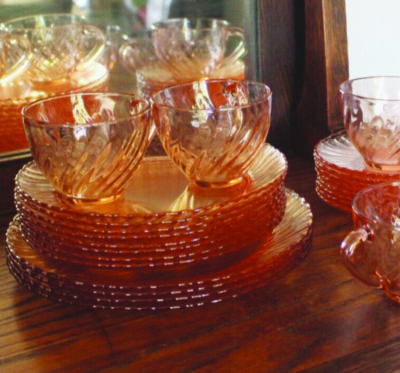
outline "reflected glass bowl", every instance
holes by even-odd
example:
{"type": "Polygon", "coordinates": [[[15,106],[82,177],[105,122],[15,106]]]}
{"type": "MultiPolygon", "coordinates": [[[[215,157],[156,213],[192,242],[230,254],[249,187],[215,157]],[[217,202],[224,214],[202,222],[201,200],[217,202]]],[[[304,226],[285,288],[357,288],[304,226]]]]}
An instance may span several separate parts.
{"type": "Polygon", "coordinates": [[[68,79],[73,72],[86,69],[105,53],[106,45],[106,38],[103,32],[95,26],[88,25],[83,17],[70,14],[44,14],[13,19],[6,22],[1,25],[2,32],[10,36],[23,38],[29,42],[30,46],[28,76],[35,89],[46,90],[48,85],[56,84],[61,79],[68,79]]]}
{"type": "Polygon", "coordinates": [[[165,64],[176,80],[182,80],[182,76],[186,77],[186,81],[195,80],[211,76],[222,64],[229,65],[233,63],[243,56],[246,52],[244,37],[244,31],[237,27],[231,26],[226,20],[211,18],[172,18],[151,25],[152,33],[152,40],[156,54],[165,64]],[[235,42],[235,47],[232,51],[228,46],[230,42],[235,42]]]}

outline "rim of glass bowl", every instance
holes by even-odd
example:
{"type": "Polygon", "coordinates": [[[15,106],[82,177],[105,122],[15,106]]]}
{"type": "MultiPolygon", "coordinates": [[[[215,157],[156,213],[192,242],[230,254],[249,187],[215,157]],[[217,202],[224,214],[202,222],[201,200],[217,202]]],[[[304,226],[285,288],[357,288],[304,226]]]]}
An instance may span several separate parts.
{"type": "MultiPolygon", "coordinates": [[[[219,25],[221,24],[226,27],[231,25],[227,20],[210,17],[198,17],[192,16],[194,17],[188,16],[190,17],[177,17],[171,18],[161,21],[155,22],[150,25],[150,31],[156,30],[166,25],[181,23],[186,25],[189,24],[189,26],[193,24],[197,25],[197,23],[203,24],[203,22],[210,22],[219,25]]],[[[202,30],[213,29],[213,27],[207,26],[203,26],[201,27],[196,27],[192,30],[202,30]]]]}
{"type": "MultiPolygon", "coordinates": [[[[2,29],[9,30],[7,29],[16,30],[26,30],[45,29],[50,28],[55,26],[46,25],[40,27],[32,26],[24,26],[21,22],[32,19],[46,18],[49,19],[63,18],[77,21],[71,24],[89,24],[87,19],[85,16],[76,14],[68,13],[55,13],[37,14],[18,17],[7,20],[0,23],[0,30],[2,29]]],[[[63,23],[60,26],[68,24],[67,23],[63,23]]]]}
{"type": "MultiPolygon", "coordinates": [[[[372,185],[361,190],[355,195],[352,201],[351,207],[353,212],[369,222],[375,223],[387,227],[394,227],[394,225],[382,220],[379,218],[372,218],[367,216],[363,210],[367,210],[365,208],[362,210],[357,206],[359,199],[364,197],[366,193],[376,190],[381,188],[383,193],[385,193],[382,188],[386,189],[390,187],[398,188],[400,191],[400,181],[394,181],[392,182],[386,182],[372,185]]],[[[396,230],[400,230],[397,227],[396,230]]]]}
{"type": "Polygon", "coordinates": [[[347,80],[341,83],[339,87],[339,92],[341,96],[347,95],[351,95],[352,97],[373,102],[382,102],[380,101],[389,102],[400,101],[400,95],[396,98],[386,98],[372,97],[365,95],[357,94],[350,92],[346,92],[345,86],[351,87],[353,83],[358,82],[376,79],[380,79],[382,80],[389,79],[398,81],[398,87],[400,93],[400,76],[388,75],[376,75],[372,76],[362,77],[347,80]]]}
{"type": "Polygon", "coordinates": [[[227,79],[203,79],[192,82],[188,82],[175,84],[167,87],[157,92],[152,99],[153,105],[161,108],[172,109],[175,111],[184,112],[225,112],[234,110],[242,108],[247,108],[260,103],[267,101],[271,99],[273,93],[270,87],[263,83],[257,81],[249,80],[227,79]],[[241,85],[245,85],[249,84],[257,86],[264,87],[265,89],[264,95],[258,99],[256,99],[250,103],[240,105],[240,104],[228,107],[218,108],[205,109],[199,108],[191,108],[179,107],[164,103],[157,102],[157,99],[164,91],[191,86],[195,83],[204,83],[216,83],[220,82],[231,83],[238,83],[241,85]]]}
{"type": "Polygon", "coordinates": [[[152,105],[150,100],[135,94],[112,92],[73,92],[71,93],[66,93],[52,96],[33,101],[22,108],[21,114],[24,119],[28,119],[35,122],[29,124],[35,126],[45,126],[53,128],[58,127],[74,127],[78,126],[85,127],[94,127],[106,125],[110,125],[134,118],[136,118],[151,110],[152,105]],[[89,123],[80,123],[48,122],[35,118],[29,114],[29,110],[35,106],[42,104],[48,101],[54,101],[75,96],[89,96],[112,97],[124,97],[133,100],[137,100],[143,102],[146,106],[137,113],[121,117],[114,120],[89,123]]]}

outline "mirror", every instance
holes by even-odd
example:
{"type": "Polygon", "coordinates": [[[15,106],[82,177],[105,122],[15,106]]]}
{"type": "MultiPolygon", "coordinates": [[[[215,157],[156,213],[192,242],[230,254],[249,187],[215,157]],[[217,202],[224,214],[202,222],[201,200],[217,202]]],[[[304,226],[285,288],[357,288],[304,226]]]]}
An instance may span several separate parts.
{"type": "MultiPolygon", "coordinates": [[[[50,13],[70,13],[87,18],[89,24],[94,25],[107,33],[107,25],[119,25],[120,35],[127,38],[133,34],[150,27],[152,23],[169,18],[190,16],[195,17],[208,17],[225,19],[232,25],[244,29],[247,46],[246,63],[246,77],[253,80],[259,80],[259,70],[257,61],[259,53],[258,49],[257,20],[259,16],[257,0],[199,0],[195,2],[179,0],[49,0],[0,0],[0,22],[6,22],[12,19],[34,15],[50,13]]],[[[27,87],[25,80],[27,74],[21,74],[21,79],[10,84],[0,86],[0,162],[18,158],[29,157],[30,154],[24,132],[20,112],[24,105],[46,94],[39,88],[27,87]]],[[[134,74],[129,74],[117,60],[109,72],[108,80],[106,85],[98,84],[93,80],[89,81],[89,76],[98,77],[100,72],[92,68],[73,78],[77,81],[84,82],[79,86],[79,90],[98,90],[135,91],[137,82],[134,74]]],[[[68,91],[70,87],[56,84],[44,91],[53,94],[68,91]]],[[[113,40],[108,44],[114,46],[121,40],[113,40]]]]}

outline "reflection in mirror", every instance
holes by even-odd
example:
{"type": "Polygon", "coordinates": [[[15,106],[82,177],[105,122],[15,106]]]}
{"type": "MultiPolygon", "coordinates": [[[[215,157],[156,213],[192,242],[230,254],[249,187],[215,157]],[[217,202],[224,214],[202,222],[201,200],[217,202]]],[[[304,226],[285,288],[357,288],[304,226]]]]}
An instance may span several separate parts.
{"type": "MultiPolygon", "coordinates": [[[[205,17],[223,19],[233,26],[245,30],[246,53],[244,54],[246,79],[259,80],[258,58],[259,58],[258,32],[259,2],[255,0],[199,0],[195,1],[177,0],[41,0],[26,0],[12,1],[0,0],[1,7],[0,22],[5,22],[17,18],[40,14],[57,13],[71,13],[85,18],[87,24],[96,26],[106,34],[108,25],[117,26],[123,35],[128,36],[148,28],[155,22],[170,18],[187,17],[205,17]]],[[[23,92],[19,93],[21,89],[22,75],[20,80],[13,82],[7,87],[1,87],[0,92],[18,92],[11,97],[0,95],[0,106],[2,113],[0,120],[0,162],[14,157],[22,157],[30,154],[24,132],[20,113],[23,106],[39,98],[47,97],[49,93],[42,90],[33,90],[29,88],[29,81],[25,81],[26,74],[23,81],[23,92]]],[[[119,61],[115,63],[102,63],[108,59],[101,55],[95,62],[96,66],[103,65],[107,73],[99,84],[82,84],[78,87],[78,91],[93,90],[108,90],[131,92],[137,91],[135,74],[128,74],[119,61]]],[[[61,90],[52,90],[51,95],[71,91],[63,85],[61,90]]],[[[234,45],[226,47],[234,50],[234,45]]],[[[91,75],[85,72],[84,77],[91,75]]]]}

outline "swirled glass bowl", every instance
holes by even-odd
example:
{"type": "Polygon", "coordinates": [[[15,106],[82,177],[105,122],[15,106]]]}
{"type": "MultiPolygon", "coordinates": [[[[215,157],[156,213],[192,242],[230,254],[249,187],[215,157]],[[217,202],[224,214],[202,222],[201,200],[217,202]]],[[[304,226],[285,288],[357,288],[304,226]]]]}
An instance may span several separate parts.
{"type": "Polygon", "coordinates": [[[144,155],[152,136],[151,107],[149,101],[134,95],[113,93],[72,93],[39,100],[24,107],[22,112],[26,134],[33,157],[38,167],[62,198],[74,203],[89,202],[102,202],[117,198],[122,194],[144,155]]]}
{"type": "Polygon", "coordinates": [[[167,154],[178,167],[186,176],[192,188],[220,189],[232,186],[244,181],[249,168],[256,159],[269,131],[271,106],[271,90],[265,84],[249,81],[222,80],[206,80],[173,86],[160,91],[154,96],[153,115],[159,137],[167,154]]]}

